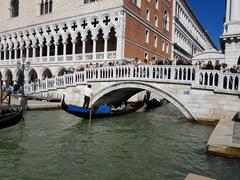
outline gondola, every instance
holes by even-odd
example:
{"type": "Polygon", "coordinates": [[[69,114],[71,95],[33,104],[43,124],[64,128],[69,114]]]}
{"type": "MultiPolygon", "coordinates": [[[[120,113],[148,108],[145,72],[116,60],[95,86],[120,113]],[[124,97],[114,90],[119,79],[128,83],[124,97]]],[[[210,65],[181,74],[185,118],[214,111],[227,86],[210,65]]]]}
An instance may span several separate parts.
{"type": "MultiPolygon", "coordinates": [[[[145,103],[141,101],[139,102],[133,103],[129,103],[128,106],[127,110],[113,111],[106,113],[99,113],[95,110],[92,110],[91,115],[91,116],[93,119],[100,118],[116,116],[118,116],[134,112],[141,108],[144,104],[145,103]]],[[[74,105],[67,105],[65,102],[65,98],[63,95],[62,104],[62,109],[67,112],[71,114],[85,119],[89,119],[90,111],[89,109],[81,107],[74,105]]]]}
{"type": "Polygon", "coordinates": [[[153,98],[154,99],[145,102],[146,104],[146,109],[151,109],[162,106],[164,102],[164,99],[159,101],[157,99],[153,98]]]}
{"type": "Polygon", "coordinates": [[[21,108],[15,108],[17,107],[13,108],[9,107],[10,108],[4,109],[2,110],[2,114],[0,116],[0,129],[6,128],[12,126],[13,126],[20,122],[23,116],[23,109],[21,108]]]}

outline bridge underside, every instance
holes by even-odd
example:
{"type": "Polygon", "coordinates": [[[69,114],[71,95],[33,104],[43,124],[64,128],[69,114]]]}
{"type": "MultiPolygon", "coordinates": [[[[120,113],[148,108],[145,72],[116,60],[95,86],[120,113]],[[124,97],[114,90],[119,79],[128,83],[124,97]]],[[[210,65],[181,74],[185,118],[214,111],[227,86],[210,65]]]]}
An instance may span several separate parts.
{"type": "Polygon", "coordinates": [[[138,93],[142,91],[144,91],[144,89],[134,88],[124,88],[116,90],[115,90],[108,93],[104,95],[100,98],[94,103],[94,106],[98,106],[102,104],[105,104],[117,106],[121,104],[123,102],[125,102],[133,96],[138,93]]]}

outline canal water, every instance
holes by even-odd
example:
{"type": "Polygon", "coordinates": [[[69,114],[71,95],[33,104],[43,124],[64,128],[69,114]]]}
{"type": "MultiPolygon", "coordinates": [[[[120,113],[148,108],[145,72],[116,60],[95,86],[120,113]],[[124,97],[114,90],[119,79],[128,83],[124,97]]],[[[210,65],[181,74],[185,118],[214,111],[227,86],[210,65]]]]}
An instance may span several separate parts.
{"type": "Polygon", "coordinates": [[[199,125],[199,124],[187,122],[177,110],[170,104],[166,104],[165,106],[149,112],[138,112],[124,116],[104,119],[94,121],[93,127],[88,127],[88,123],[83,121],[79,118],[73,116],[62,111],[35,111],[27,112],[25,120],[16,126],[6,129],[0,130],[0,179],[35,180],[40,180],[44,179],[51,180],[78,180],[177,180],[183,180],[188,173],[194,173],[215,178],[219,180],[235,180],[240,179],[240,160],[215,156],[206,154],[206,143],[213,129],[213,127],[199,125]]]}

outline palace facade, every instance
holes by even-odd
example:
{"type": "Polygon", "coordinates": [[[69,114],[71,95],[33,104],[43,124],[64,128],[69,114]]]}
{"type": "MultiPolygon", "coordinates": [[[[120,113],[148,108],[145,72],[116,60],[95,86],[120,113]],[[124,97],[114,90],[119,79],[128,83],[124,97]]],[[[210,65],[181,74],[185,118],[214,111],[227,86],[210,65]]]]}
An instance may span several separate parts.
{"type": "Polygon", "coordinates": [[[2,0],[0,8],[0,49],[1,53],[0,60],[0,78],[5,82],[7,86],[18,80],[20,71],[17,67],[17,62],[22,61],[22,57],[25,56],[25,61],[30,62],[30,66],[25,73],[25,79],[29,81],[34,81],[37,79],[42,79],[49,78],[53,76],[63,75],[65,70],[71,67],[77,68],[81,65],[88,63],[101,63],[111,61],[119,61],[123,59],[131,59],[137,57],[142,60],[171,58],[171,47],[172,24],[170,23],[172,19],[172,0],[73,0],[69,1],[63,0],[2,0]]]}
{"type": "Polygon", "coordinates": [[[78,69],[83,65],[117,61],[118,63],[124,59],[130,60],[136,57],[143,61],[161,60],[166,59],[172,60],[185,59],[189,60],[195,53],[203,51],[206,49],[215,47],[208,35],[204,30],[191,9],[186,0],[73,0],[69,1],[63,0],[2,0],[0,8],[0,78],[7,86],[12,85],[14,81],[18,82],[21,70],[17,66],[18,62],[22,63],[23,55],[26,62],[30,62],[30,66],[25,72],[25,81],[34,81],[53,77],[54,76],[62,76],[67,69],[72,68],[78,69]]]}

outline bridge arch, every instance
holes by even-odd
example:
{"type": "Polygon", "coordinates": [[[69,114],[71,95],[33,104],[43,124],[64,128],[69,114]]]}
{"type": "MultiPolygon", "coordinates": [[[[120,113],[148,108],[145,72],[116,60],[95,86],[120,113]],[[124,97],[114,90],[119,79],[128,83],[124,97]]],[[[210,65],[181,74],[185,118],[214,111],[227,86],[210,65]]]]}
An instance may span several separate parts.
{"type": "Polygon", "coordinates": [[[142,91],[146,91],[147,90],[166,99],[177,107],[184,115],[187,119],[192,120],[197,120],[196,116],[180,101],[173,95],[166,91],[160,88],[147,83],[140,82],[134,81],[130,81],[132,82],[121,82],[113,84],[107,87],[102,89],[94,95],[93,100],[93,105],[98,105],[102,103],[113,104],[117,102],[127,101],[129,98],[138,93],[142,91]]]}

